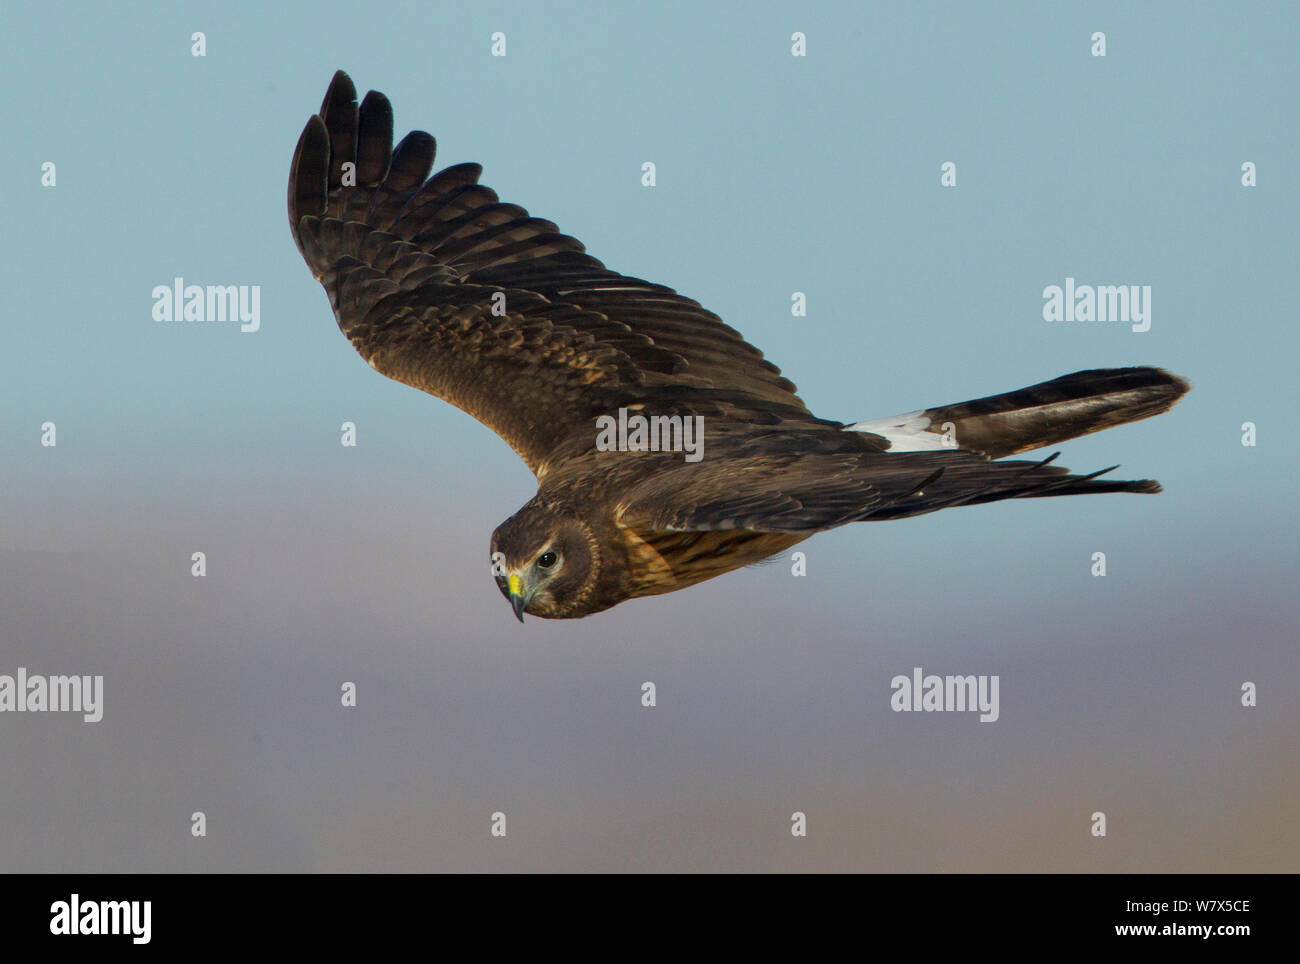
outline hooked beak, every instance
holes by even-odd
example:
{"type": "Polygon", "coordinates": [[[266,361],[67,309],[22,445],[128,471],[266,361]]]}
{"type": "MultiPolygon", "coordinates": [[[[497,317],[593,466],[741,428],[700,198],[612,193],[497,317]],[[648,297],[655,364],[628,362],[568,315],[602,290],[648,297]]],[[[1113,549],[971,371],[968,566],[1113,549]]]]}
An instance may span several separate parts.
{"type": "Polygon", "coordinates": [[[527,598],[523,593],[523,585],[520,576],[511,574],[508,578],[508,587],[509,598],[514,612],[519,621],[523,624],[523,613],[527,603],[527,598]]]}

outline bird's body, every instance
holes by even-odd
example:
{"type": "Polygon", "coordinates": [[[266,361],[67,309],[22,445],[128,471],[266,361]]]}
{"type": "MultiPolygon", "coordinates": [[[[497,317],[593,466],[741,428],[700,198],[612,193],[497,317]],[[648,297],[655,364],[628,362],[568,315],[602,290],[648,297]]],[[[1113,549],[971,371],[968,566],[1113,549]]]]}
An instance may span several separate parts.
{"type": "Polygon", "coordinates": [[[825,529],[856,521],[899,518],[953,506],[1017,498],[1114,491],[1159,492],[1154,481],[1119,482],[1069,474],[1049,462],[993,460],[1163,412],[1187,390],[1185,381],[1156,368],[1083,371],[1003,395],[853,425],[814,416],[775,366],[713,314],[669,288],[610,272],[576,241],[477,183],[478,165],[460,164],[430,177],[435,142],[417,131],[393,148],[391,106],[374,91],[358,106],[352,81],[340,71],[297,145],[289,182],[289,218],[300,252],[329,293],[338,323],[361,355],[381,373],[451,402],[494,429],[538,476],[538,494],[496,530],[491,544],[493,573],[518,614],[579,618],[632,598],[677,590],[771,556],[825,529]],[[699,459],[651,444],[603,445],[600,426],[630,413],[664,427],[701,426],[699,459]]]}

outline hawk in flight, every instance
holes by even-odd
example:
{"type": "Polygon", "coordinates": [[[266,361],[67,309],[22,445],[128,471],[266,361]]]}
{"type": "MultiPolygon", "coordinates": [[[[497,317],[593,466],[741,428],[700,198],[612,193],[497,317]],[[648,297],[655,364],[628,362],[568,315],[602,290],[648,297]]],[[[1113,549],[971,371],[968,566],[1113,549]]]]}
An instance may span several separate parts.
{"type": "Polygon", "coordinates": [[[575,618],[599,612],[631,598],[674,591],[777,554],[818,532],[852,522],[893,519],[1005,499],[1111,492],[1158,493],[1157,482],[1100,479],[1107,470],[1075,476],[1046,460],[998,460],[1166,411],[1190,388],[1182,378],[1147,367],[1082,371],[1005,394],[852,424],[814,416],[776,366],[713,313],[668,287],[610,271],[576,240],[479,183],[480,165],[463,163],[431,175],[435,138],[416,130],[393,146],[393,114],[387,97],[371,90],[359,104],[352,80],[340,70],[296,146],[288,184],[289,220],[298,249],[330,298],[339,327],[366,361],[382,374],[455,404],[500,435],[537,475],[538,493],[495,530],[491,542],[493,575],[518,617],[575,618]],[[597,445],[599,422],[629,413],[703,426],[702,457],[694,461],[655,445],[620,451],[597,445]]]}

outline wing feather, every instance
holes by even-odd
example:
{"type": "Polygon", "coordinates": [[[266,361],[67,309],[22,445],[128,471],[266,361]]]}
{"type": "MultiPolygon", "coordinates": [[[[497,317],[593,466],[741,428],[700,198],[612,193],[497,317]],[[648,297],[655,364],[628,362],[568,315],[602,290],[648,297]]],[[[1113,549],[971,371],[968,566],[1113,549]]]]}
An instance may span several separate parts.
{"type": "Polygon", "coordinates": [[[592,448],[595,417],[634,401],[652,412],[709,412],[756,425],[784,421],[830,427],[841,424],[814,418],[776,367],[716,315],[668,287],[610,271],[575,239],[479,183],[480,165],[459,163],[430,177],[437,147],[431,135],[415,130],[392,147],[392,109],[384,95],[371,91],[358,106],[350,77],[337,72],[318,113],[305,126],[292,162],[288,197],[290,222],[300,252],[329,294],[340,327],[363,357],[383,374],[445,399],[482,421],[509,442],[534,471],[564,455],[592,448]]]}
{"type": "Polygon", "coordinates": [[[711,531],[737,528],[770,533],[813,533],[852,522],[890,519],[918,515],[949,507],[1018,498],[1117,491],[1156,492],[1160,487],[1150,480],[1112,481],[1097,478],[1115,467],[1077,476],[1054,464],[1055,455],[1040,461],[990,461],[983,453],[962,451],[892,453],[875,451],[830,453],[789,446],[786,438],[766,441],[764,454],[735,453],[697,463],[674,466],[654,474],[629,490],[618,507],[619,523],[643,535],[664,531],[711,531]]]}

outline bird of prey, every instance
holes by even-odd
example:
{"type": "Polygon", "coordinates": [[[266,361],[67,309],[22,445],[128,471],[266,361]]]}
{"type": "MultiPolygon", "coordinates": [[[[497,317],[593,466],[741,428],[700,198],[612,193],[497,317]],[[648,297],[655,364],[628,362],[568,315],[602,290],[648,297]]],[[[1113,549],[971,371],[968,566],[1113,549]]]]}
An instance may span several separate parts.
{"type": "Polygon", "coordinates": [[[536,474],[538,493],[494,531],[490,547],[493,576],[517,617],[576,618],[603,611],[627,599],[674,591],[775,555],[819,532],[856,521],[899,519],[951,507],[1009,499],[1109,492],[1158,493],[1157,482],[1101,480],[1105,470],[1080,476],[1043,461],[998,459],[1164,412],[1190,388],[1183,379],[1151,366],[1082,371],[1009,393],[853,424],[813,416],[779,369],[716,315],[671,288],[617,273],[586,253],[583,244],[478,183],[481,166],[464,162],[431,175],[435,138],[416,130],[393,146],[393,114],[387,97],[371,90],[359,104],[352,80],[339,70],[296,145],[288,185],[289,222],[300,253],[328,294],[338,325],[362,357],[379,372],[458,406],[500,435],[536,474]],[[653,444],[599,445],[600,428],[641,415],[663,428],[702,425],[698,460],[653,444]]]}

